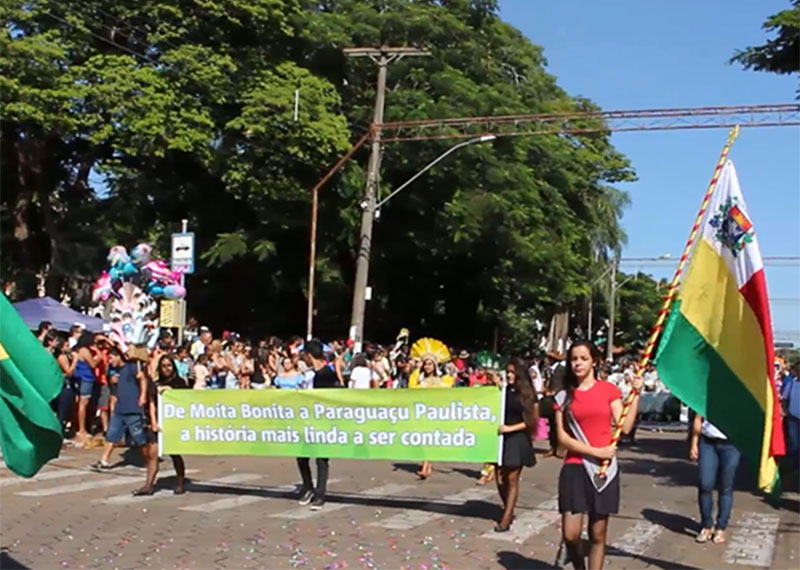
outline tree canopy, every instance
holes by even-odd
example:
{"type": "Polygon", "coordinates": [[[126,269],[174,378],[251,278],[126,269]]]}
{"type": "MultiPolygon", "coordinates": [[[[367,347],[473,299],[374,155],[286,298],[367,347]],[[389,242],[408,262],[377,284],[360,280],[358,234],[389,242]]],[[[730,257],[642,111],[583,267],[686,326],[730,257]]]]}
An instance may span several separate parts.
{"type": "Polygon", "coordinates": [[[792,8],[777,13],[769,17],[762,26],[764,30],[771,33],[775,31],[775,36],[767,41],[764,45],[752,47],[737,51],[731,61],[742,64],[746,69],[753,69],[759,71],[767,71],[782,74],[800,73],[800,0],[792,0],[792,8]]]}
{"type": "MultiPolygon", "coordinates": [[[[111,245],[149,241],[165,255],[170,234],[187,218],[201,253],[197,273],[187,279],[189,310],[209,325],[252,333],[290,334],[303,330],[307,283],[310,188],[370,125],[377,67],[366,58],[347,59],[343,47],[417,44],[431,51],[432,57],[400,59],[389,67],[385,121],[596,109],[589,100],[568,95],[548,72],[541,49],[499,18],[496,0],[148,0],[122,4],[105,0],[79,0],[72,2],[9,0],[3,3],[0,54],[3,279],[17,297],[32,296],[39,287],[82,305],[111,245]],[[298,117],[294,116],[295,92],[299,93],[298,117]]],[[[613,148],[609,133],[512,137],[459,150],[385,206],[375,231],[370,281],[375,293],[367,308],[366,337],[385,338],[402,326],[457,342],[488,342],[497,326],[504,337],[523,343],[532,321],[584,301],[593,265],[617,254],[625,238],[619,222],[628,197],[613,185],[635,179],[628,160],[613,148]]],[[[320,193],[316,333],[343,336],[349,324],[356,241],[367,153],[363,150],[320,193]]],[[[380,193],[384,196],[453,144],[447,141],[386,144],[381,163],[380,193]]]]}

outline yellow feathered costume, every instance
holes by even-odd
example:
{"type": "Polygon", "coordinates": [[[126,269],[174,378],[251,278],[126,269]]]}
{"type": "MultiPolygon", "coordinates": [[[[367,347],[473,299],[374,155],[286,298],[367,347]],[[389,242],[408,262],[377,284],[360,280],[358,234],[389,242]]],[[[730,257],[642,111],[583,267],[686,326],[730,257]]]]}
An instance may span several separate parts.
{"type": "Polygon", "coordinates": [[[423,365],[426,360],[432,360],[435,366],[436,372],[434,376],[422,378],[422,369],[420,368],[413,371],[409,379],[409,388],[444,387],[452,387],[456,381],[452,376],[446,375],[441,375],[439,366],[449,361],[451,357],[450,353],[446,345],[438,340],[430,338],[421,338],[412,345],[410,353],[411,357],[422,361],[423,365]]]}

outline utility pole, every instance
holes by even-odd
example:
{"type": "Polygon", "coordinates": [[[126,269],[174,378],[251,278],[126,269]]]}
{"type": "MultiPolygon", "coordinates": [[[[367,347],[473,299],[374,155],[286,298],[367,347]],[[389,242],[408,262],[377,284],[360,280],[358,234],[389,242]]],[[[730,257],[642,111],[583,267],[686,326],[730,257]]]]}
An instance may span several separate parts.
{"type": "Polygon", "coordinates": [[[431,55],[428,51],[410,47],[382,47],[378,48],[351,48],[343,50],[345,54],[352,57],[370,57],[378,66],[378,78],[373,120],[371,127],[372,145],[368,166],[364,200],[362,202],[362,217],[356,265],[356,273],[350,331],[348,337],[355,341],[354,352],[361,352],[363,345],[363,333],[365,316],[366,292],[368,284],[371,244],[377,194],[381,153],[381,127],[383,122],[387,69],[389,64],[406,56],[418,56],[431,55]]]}
{"type": "Polygon", "coordinates": [[[592,341],[593,335],[593,297],[594,287],[605,278],[605,277],[615,266],[612,262],[612,265],[605,269],[602,274],[590,283],[590,290],[588,302],[588,306],[589,310],[588,315],[588,330],[587,339],[592,341]]]}
{"type": "Polygon", "coordinates": [[[616,300],[617,289],[616,276],[617,266],[618,260],[615,258],[612,263],[611,269],[610,284],[609,322],[607,352],[607,361],[613,361],[614,332],[615,322],[616,300]]]}
{"type": "Polygon", "coordinates": [[[615,257],[610,268],[611,274],[611,296],[609,306],[609,334],[607,352],[607,360],[613,360],[613,355],[615,320],[617,305],[617,299],[618,291],[629,281],[637,279],[637,274],[630,275],[620,283],[617,283],[616,277],[618,261],[615,257]]]}

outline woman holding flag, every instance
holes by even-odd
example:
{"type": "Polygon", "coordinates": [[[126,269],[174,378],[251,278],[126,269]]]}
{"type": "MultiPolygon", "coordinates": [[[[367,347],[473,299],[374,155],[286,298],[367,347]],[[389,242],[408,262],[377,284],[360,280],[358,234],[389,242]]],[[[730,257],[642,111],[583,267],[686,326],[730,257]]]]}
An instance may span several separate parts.
{"type": "MultiPolygon", "coordinates": [[[[619,424],[623,406],[620,390],[611,383],[595,379],[595,366],[600,363],[601,357],[598,348],[590,341],[580,341],[573,344],[568,351],[564,388],[556,396],[555,414],[558,442],[567,452],[559,479],[559,511],[562,515],[562,531],[569,558],[576,570],[586,568],[580,549],[583,515],[588,515],[590,541],[589,566],[594,569],[603,567],[609,515],[618,513],[620,497],[619,474],[612,434],[612,423],[619,424]],[[603,460],[610,460],[609,468],[604,476],[598,474],[603,460]]],[[[622,433],[629,433],[636,419],[638,403],[638,394],[643,382],[639,375],[632,379],[632,389],[635,395],[629,412],[622,425],[622,433]]]]}

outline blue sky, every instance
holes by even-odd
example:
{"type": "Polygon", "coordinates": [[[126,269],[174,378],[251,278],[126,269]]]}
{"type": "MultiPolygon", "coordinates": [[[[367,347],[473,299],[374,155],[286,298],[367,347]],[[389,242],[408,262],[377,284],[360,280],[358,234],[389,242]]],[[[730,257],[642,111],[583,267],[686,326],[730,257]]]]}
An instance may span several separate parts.
{"type": "MultiPolygon", "coordinates": [[[[767,36],[760,26],[766,17],[790,6],[789,0],[674,0],[670,2],[623,0],[592,2],[582,0],[501,0],[501,17],[522,31],[532,42],[543,47],[549,70],[568,93],[587,97],[606,110],[621,110],[794,102],[798,77],[748,71],[727,62],[736,49],[763,44],[767,36]]],[[[621,133],[612,135],[615,146],[632,160],[639,181],[624,186],[633,201],[622,219],[629,240],[622,257],[650,257],[681,252],[728,133],[724,129],[707,130],[621,133]]],[[[731,154],[764,256],[800,256],[800,131],[799,127],[743,128],[731,154]]],[[[800,266],[783,264],[766,267],[776,337],[800,341],[800,266]]],[[[641,268],[657,277],[671,277],[675,264],[641,268]]],[[[625,265],[625,271],[637,270],[635,265],[625,265]]]]}

